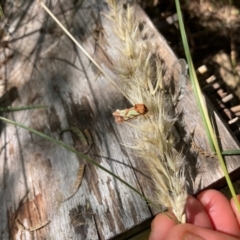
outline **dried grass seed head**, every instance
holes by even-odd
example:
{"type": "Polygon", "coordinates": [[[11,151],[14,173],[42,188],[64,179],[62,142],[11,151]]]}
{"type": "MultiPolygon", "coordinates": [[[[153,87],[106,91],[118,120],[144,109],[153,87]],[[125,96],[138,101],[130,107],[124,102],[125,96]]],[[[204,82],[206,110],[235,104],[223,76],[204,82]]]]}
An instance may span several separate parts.
{"type": "Polygon", "coordinates": [[[144,160],[148,168],[156,189],[156,203],[164,205],[172,210],[180,222],[185,219],[184,208],[187,195],[185,184],[185,168],[184,157],[181,152],[177,152],[175,145],[178,140],[175,127],[175,123],[179,120],[178,116],[175,112],[175,102],[177,98],[177,91],[172,95],[170,86],[163,81],[163,75],[165,66],[156,52],[156,48],[148,36],[146,25],[137,20],[134,6],[126,5],[117,5],[110,0],[110,18],[114,25],[116,35],[119,39],[119,43],[118,47],[119,51],[118,58],[115,65],[116,71],[121,81],[121,88],[133,104],[142,104],[148,108],[147,114],[143,115],[135,120],[134,125],[138,135],[137,139],[133,139],[130,147],[135,149],[136,154],[144,160]]]}

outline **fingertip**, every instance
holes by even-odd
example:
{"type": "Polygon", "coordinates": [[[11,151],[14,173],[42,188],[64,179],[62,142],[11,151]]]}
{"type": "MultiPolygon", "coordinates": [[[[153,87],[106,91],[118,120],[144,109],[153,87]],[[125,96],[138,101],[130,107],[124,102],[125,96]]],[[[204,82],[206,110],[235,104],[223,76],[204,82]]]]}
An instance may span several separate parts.
{"type": "Polygon", "coordinates": [[[180,224],[175,226],[174,226],[164,239],[165,240],[190,240],[235,240],[240,239],[233,236],[222,233],[211,229],[205,228],[204,228],[190,224],[180,224]]]}
{"type": "Polygon", "coordinates": [[[201,203],[195,198],[191,196],[188,196],[186,207],[187,222],[201,227],[212,228],[212,225],[207,213],[201,203]]]}
{"type": "MultiPolygon", "coordinates": [[[[240,225],[240,213],[233,198],[232,198],[230,202],[231,204],[231,206],[236,217],[239,225],[240,225]]],[[[237,195],[237,199],[240,204],[240,195],[237,195]]]]}
{"type": "Polygon", "coordinates": [[[166,212],[165,213],[161,213],[157,215],[156,216],[152,222],[151,225],[151,231],[150,235],[149,240],[160,240],[164,239],[166,235],[172,227],[176,225],[177,224],[177,220],[173,213],[166,212]]]}
{"type": "Polygon", "coordinates": [[[229,207],[230,205],[228,199],[220,192],[216,190],[212,189],[208,190],[206,190],[198,194],[197,198],[208,213],[209,214],[211,215],[211,213],[216,214],[220,213],[223,207],[229,207]]]}
{"type": "Polygon", "coordinates": [[[240,233],[239,224],[237,221],[230,203],[228,199],[220,192],[216,190],[206,190],[202,192],[197,197],[205,209],[212,223],[214,229],[220,232],[221,232],[235,236],[240,236],[240,233]]]}
{"type": "Polygon", "coordinates": [[[221,196],[225,196],[222,193],[214,189],[207,189],[209,190],[205,190],[201,192],[197,195],[197,199],[201,200],[201,202],[204,202],[206,198],[208,203],[210,198],[215,198],[219,196],[219,195],[221,196]]]}

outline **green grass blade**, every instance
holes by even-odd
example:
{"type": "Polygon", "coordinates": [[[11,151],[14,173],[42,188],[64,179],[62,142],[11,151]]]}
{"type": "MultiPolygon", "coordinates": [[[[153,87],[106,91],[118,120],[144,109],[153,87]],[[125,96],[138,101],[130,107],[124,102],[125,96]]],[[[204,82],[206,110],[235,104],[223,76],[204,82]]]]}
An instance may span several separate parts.
{"type": "Polygon", "coordinates": [[[0,4],[0,19],[3,19],[5,17],[1,6],[0,4]]]}
{"type": "Polygon", "coordinates": [[[222,155],[224,156],[239,155],[240,155],[240,149],[232,149],[234,150],[230,150],[222,151],[222,155]]]}
{"type": "Polygon", "coordinates": [[[42,108],[46,108],[49,106],[41,105],[37,105],[33,106],[19,107],[6,107],[0,108],[0,113],[3,112],[8,112],[19,111],[26,110],[37,109],[42,108]]]}
{"type": "MultiPolygon", "coordinates": [[[[186,56],[189,67],[189,71],[190,79],[196,97],[197,104],[199,108],[201,116],[202,116],[203,122],[206,129],[209,129],[209,127],[206,119],[204,115],[205,115],[204,111],[202,107],[205,103],[201,93],[201,90],[197,80],[196,74],[194,70],[194,66],[192,60],[186,34],[181,11],[180,7],[179,2],[178,0],[175,0],[178,17],[179,24],[182,40],[186,56]]],[[[209,130],[206,131],[211,150],[214,152],[215,151],[213,143],[210,136],[209,130]]]]}
{"type": "Polygon", "coordinates": [[[186,34],[182,16],[180,7],[179,0],[175,0],[179,23],[183,44],[187,59],[188,65],[189,63],[190,78],[194,91],[199,108],[204,124],[211,148],[213,151],[215,150],[217,154],[219,161],[220,164],[225,177],[232,196],[237,207],[239,212],[240,212],[240,205],[239,203],[234,189],[229,175],[222,155],[211,123],[205,103],[205,102],[202,96],[200,87],[197,78],[196,74],[190,53],[186,34]]]}
{"type": "Polygon", "coordinates": [[[45,134],[33,129],[18,123],[9,119],[2,117],[0,117],[0,120],[5,121],[3,122],[9,123],[26,130],[39,136],[57,145],[66,149],[71,152],[75,153],[78,156],[84,159],[88,162],[93,164],[102,170],[106,172],[125,185],[129,188],[136,193],[150,204],[159,209],[159,206],[158,206],[153,202],[149,199],[147,198],[138,191],[132,186],[128,183],[115,174],[110,171],[95,161],[84,154],[80,152],[79,152],[72,147],[68,145],[61,141],[55,139],[45,134]]]}

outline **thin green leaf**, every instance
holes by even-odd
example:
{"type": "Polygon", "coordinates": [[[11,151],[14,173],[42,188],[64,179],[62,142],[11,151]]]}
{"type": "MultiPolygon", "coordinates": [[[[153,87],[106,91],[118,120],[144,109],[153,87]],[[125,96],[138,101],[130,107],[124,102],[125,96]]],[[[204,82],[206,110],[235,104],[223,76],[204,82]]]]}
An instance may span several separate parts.
{"type": "Polygon", "coordinates": [[[187,59],[189,65],[190,77],[191,82],[193,87],[196,98],[200,111],[205,127],[208,137],[210,145],[213,151],[215,150],[217,154],[219,161],[220,164],[225,177],[229,188],[239,212],[240,212],[240,205],[237,198],[235,191],[228,173],[224,160],[219,147],[217,139],[212,126],[204,100],[202,96],[200,87],[197,79],[196,74],[193,63],[191,57],[187,39],[184,26],[180,7],[179,0],[175,0],[175,1],[178,17],[183,44],[187,59]]]}
{"type": "Polygon", "coordinates": [[[159,209],[159,206],[158,206],[153,202],[151,200],[147,198],[138,191],[135,188],[125,181],[118,176],[113,173],[109,170],[105,168],[101,165],[92,159],[80,152],[79,152],[72,147],[68,145],[61,141],[55,139],[45,134],[33,129],[18,123],[9,119],[2,117],[0,117],[0,120],[14,125],[24,129],[41,137],[53,143],[66,149],[71,152],[75,153],[78,156],[84,159],[88,162],[93,164],[99,168],[106,172],[122,183],[128,187],[140,196],[149,203],[158,209],[159,209]]]}
{"type": "Polygon", "coordinates": [[[64,129],[59,133],[62,134],[62,133],[67,131],[71,131],[76,134],[79,138],[81,142],[84,146],[87,146],[88,144],[87,140],[84,135],[77,127],[71,126],[71,127],[64,129]]]}
{"type": "Polygon", "coordinates": [[[0,18],[3,19],[5,17],[1,6],[0,4],[0,18]]]}
{"type": "Polygon", "coordinates": [[[230,150],[222,151],[222,155],[225,156],[240,155],[240,149],[233,149],[235,150],[230,150]]]}
{"type": "Polygon", "coordinates": [[[35,106],[19,107],[6,107],[0,108],[0,112],[8,112],[19,111],[26,110],[37,109],[42,108],[46,108],[49,106],[41,105],[37,105],[35,106]]]}
{"type": "Polygon", "coordinates": [[[180,30],[182,38],[182,40],[186,56],[189,67],[189,71],[190,79],[196,98],[197,104],[199,108],[201,116],[202,116],[203,122],[207,131],[206,131],[211,150],[214,152],[215,151],[213,143],[210,136],[208,123],[207,122],[204,111],[202,107],[205,103],[202,96],[199,84],[198,83],[191,56],[189,48],[186,34],[184,25],[181,11],[180,7],[179,2],[178,0],[175,0],[178,18],[180,30]]]}

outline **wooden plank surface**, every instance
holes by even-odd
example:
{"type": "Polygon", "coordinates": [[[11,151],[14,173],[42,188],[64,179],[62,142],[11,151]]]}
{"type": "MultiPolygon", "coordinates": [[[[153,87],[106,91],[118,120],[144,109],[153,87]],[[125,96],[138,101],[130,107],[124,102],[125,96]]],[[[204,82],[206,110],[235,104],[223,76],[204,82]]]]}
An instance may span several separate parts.
{"type": "MultiPolygon", "coordinates": [[[[130,140],[135,134],[131,127],[123,124],[117,126],[111,113],[118,108],[124,108],[129,105],[119,91],[105,79],[87,58],[65,35],[43,10],[37,2],[25,1],[4,6],[8,21],[5,25],[1,48],[1,106],[47,105],[48,109],[38,109],[4,114],[4,116],[49,135],[83,152],[103,166],[118,175],[139,191],[151,196],[151,184],[141,161],[135,154],[121,144],[130,140]],[[85,134],[87,144],[82,142],[73,132],[67,131],[60,133],[63,129],[75,126],[85,134]]],[[[86,164],[81,186],[75,195],[67,201],[61,202],[73,193],[79,167],[85,161],[74,154],[18,127],[1,123],[1,153],[0,158],[1,180],[0,192],[1,219],[0,226],[2,239],[110,239],[149,220],[156,211],[148,206],[142,198],[108,174],[91,164],[86,164]],[[45,224],[45,226],[35,231],[29,231],[45,224]]],[[[51,8],[57,16],[104,69],[114,78],[114,55],[116,50],[113,26],[100,12],[107,12],[107,3],[83,0],[73,5],[58,1],[51,1],[51,8]]],[[[191,88],[188,84],[186,95],[181,101],[179,106],[182,110],[187,134],[195,130],[194,139],[197,145],[209,152],[206,138],[191,88]]],[[[207,158],[199,154],[188,154],[193,166],[198,166],[199,171],[195,175],[189,191],[192,193],[217,181],[223,176],[215,158],[207,158]]],[[[173,68],[176,58],[164,39],[155,29],[142,10],[138,8],[138,16],[148,24],[149,30],[153,35],[152,39],[158,46],[159,54],[165,61],[167,68],[166,74],[178,76],[173,68]]],[[[224,149],[239,147],[228,131],[215,114],[221,142],[224,149]]],[[[238,157],[226,157],[230,173],[239,167],[238,157]]]]}

